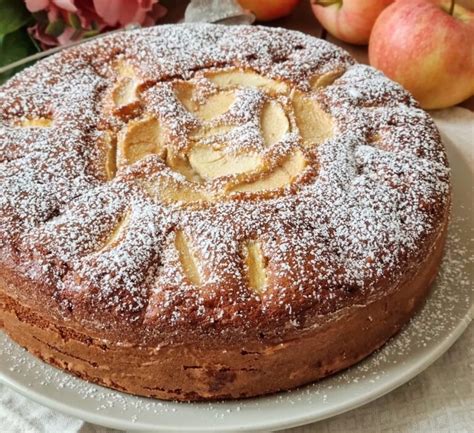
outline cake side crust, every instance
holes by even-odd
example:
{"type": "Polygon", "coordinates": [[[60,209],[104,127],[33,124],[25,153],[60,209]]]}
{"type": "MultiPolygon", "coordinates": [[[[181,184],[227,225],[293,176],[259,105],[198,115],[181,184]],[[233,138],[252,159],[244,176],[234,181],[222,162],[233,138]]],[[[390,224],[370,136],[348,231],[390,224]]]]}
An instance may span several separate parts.
{"type": "Polygon", "coordinates": [[[169,400],[190,401],[242,398],[271,393],[296,387],[317,380],[353,365],[381,346],[405,324],[422,305],[436,276],[445,243],[447,223],[444,227],[434,246],[432,253],[419,267],[414,277],[407,280],[395,291],[364,306],[352,306],[324,325],[316,327],[302,337],[280,342],[243,341],[238,345],[212,348],[189,344],[161,347],[148,347],[117,345],[91,338],[53,322],[14,300],[2,291],[1,300],[2,304],[0,321],[6,332],[12,339],[43,360],[86,380],[132,394],[169,400]]]}

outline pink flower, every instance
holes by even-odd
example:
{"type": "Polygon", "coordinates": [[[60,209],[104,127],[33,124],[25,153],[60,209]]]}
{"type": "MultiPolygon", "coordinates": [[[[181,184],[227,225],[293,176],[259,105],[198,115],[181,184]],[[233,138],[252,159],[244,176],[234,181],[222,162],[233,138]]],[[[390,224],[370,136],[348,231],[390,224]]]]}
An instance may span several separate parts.
{"type": "Polygon", "coordinates": [[[25,0],[26,5],[29,11],[33,13],[46,9],[52,6],[55,6],[64,10],[72,12],[76,12],[77,10],[74,4],[74,0],[25,0]]]}
{"type": "Polygon", "coordinates": [[[28,30],[36,39],[40,41],[44,48],[57,45],[63,45],[82,38],[92,36],[101,32],[125,26],[129,24],[137,24],[143,26],[149,26],[155,24],[158,18],[162,17],[166,12],[165,8],[158,4],[158,0],[24,0],[29,11],[35,14],[37,23],[28,30]]]}
{"type": "Polygon", "coordinates": [[[93,0],[94,5],[97,12],[109,26],[118,26],[116,25],[124,26],[130,23],[135,23],[142,24],[145,20],[148,12],[152,10],[153,6],[158,1],[154,0],[138,0],[134,1],[124,0],[118,0],[114,1],[106,0],[93,0]]]}

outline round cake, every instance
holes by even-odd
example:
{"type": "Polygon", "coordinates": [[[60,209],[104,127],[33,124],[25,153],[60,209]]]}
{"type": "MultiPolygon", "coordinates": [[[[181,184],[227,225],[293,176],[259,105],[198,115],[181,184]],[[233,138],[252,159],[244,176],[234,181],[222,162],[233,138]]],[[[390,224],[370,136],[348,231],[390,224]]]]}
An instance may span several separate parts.
{"type": "Polygon", "coordinates": [[[1,324],[10,337],[42,360],[92,382],[133,394],[173,400],[228,399],[255,396],[301,386],[350,366],[380,347],[408,321],[425,300],[441,260],[450,206],[450,183],[447,159],[435,124],[404,89],[371,67],[358,64],[344,51],[324,41],[284,29],[200,24],[163,26],[114,34],[63,51],[18,74],[0,89],[0,274],[1,324]]]}

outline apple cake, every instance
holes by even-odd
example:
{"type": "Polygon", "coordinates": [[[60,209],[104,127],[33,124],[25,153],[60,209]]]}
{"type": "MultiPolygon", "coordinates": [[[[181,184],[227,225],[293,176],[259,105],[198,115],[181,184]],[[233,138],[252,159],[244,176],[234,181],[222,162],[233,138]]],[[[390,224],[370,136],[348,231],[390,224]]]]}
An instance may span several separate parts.
{"type": "Polygon", "coordinates": [[[441,261],[450,205],[450,180],[446,155],[433,120],[404,89],[371,67],[358,64],[344,51],[324,41],[300,33],[277,28],[183,24],[117,33],[67,49],[21,72],[0,88],[0,291],[2,328],[11,338],[44,361],[92,382],[132,394],[178,400],[228,399],[255,396],[300,386],[348,367],[383,345],[421,307],[441,261]]]}

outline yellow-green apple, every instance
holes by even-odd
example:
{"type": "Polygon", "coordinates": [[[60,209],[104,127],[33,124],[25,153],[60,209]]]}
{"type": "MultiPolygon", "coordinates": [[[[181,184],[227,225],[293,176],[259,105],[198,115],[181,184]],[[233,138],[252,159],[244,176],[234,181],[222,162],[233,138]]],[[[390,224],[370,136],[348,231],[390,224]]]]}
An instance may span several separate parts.
{"type": "Polygon", "coordinates": [[[242,7],[251,11],[256,17],[257,21],[268,21],[283,17],[291,13],[300,0],[238,0],[238,1],[242,7]]]}
{"type": "Polygon", "coordinates": [[[368,43],[371,31],[375,21],[380,13],[395,0],[311,0],[312,8],[316,17],[323,27],[332,35],[341,40],[349,43],[363,45],[368,43]]]}
{"type": "Polygon", "coordinates": [[[447,107],[458,103],[474,94],[474,12],[457,4],[452,0],[399,0],[381,13],[374,26],[369,43],[369,58],[371,65],[381,70],[389,77],[403,85],[420,103],[423,108],[430,109],[447,107]]]}

